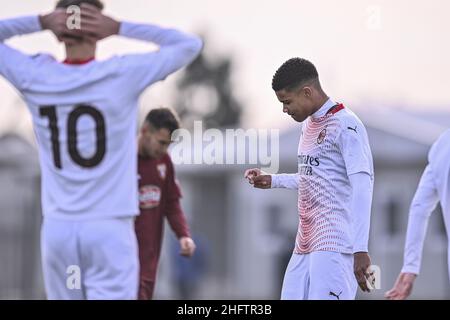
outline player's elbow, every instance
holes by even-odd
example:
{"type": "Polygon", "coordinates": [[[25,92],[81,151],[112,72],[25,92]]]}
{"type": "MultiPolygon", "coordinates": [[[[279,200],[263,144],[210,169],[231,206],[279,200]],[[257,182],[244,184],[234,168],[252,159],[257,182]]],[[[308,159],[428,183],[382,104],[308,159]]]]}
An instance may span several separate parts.
{"type": "Polygon", "coordinates": [[[186,43],[184,47],[184,50],[187,52],[185,53],[191,55],[192,59],[194,59],[199,55],[203,48],[203,42],[201,38],[197,36],[192,36],[186,43]]]}
{"type": "Polygon", "coordinates": [[[190,64],[197,58],[201,51],[203,47],[203,43],[201,39],[197,37],[193,36],[189,40],[185,41],[177,47],[174,47],[176,53],[174,54],[178,57],[176,65],[174,63],[175,71],[190,64]]]}

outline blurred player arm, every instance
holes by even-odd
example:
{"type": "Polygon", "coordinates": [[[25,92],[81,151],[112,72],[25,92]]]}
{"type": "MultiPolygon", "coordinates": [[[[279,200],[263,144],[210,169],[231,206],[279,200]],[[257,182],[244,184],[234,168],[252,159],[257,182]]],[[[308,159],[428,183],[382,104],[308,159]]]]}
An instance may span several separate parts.
{"type": "Polygon", "coordinates": [[[181,207],[179,198],[173,195],[169,195],[166,202],[165,207],[165,214],[168,220],[170,226],[173,231],[177,237],[179,239],[183,237],[191,237],[189,226],[188,226],[185,215],[181,207]]]}
{"type": "Polygon", "coordinates": [[[419,274],[423,247],[428,223],[430,215],[436,207],[439,201],[438,193],[435,185],[431,167],[428,165],[425,169],[411,204],[408,223],[403,264],[402,273],[408,273],[419,274]]]}
{"type": "Polygon", "coordinates": [[[392,289],[386,292],[385,297],[392,300],[402,300],[408,298],[412,292],[415,279],[420,271],[422,253],[429,217],[437,205],[439,198],[437,190],[434,183],[433,173],[430,164],[425,169],[420,181],[412,202],[410,207],[409,216],[405,246],[403,267],[392,289]]]}
{"type": "MultiPolygon", "coordinates": [[[[174,194],[168,196],[165,208],[165,214],[169,223],[170,227],[173,231],[177,237],[180,245],[180,254],[183,256],[190,257],[194,254],[195,248],[195,244],[193,239],[192,241],[191,233],[189,229],[189,226],[186,220],[186,217],[180,204],[180,199],[179,192],[175,192],[174,194]]],[[[174,186],[177,188],[179,186],[174,186]]]]}
{"type": "Polygon", "coordinates": [[[123,62],[124,72],[130,75],[131,80],[135,85],[136,90],[140,92],[153,83],[164,79],[172,73],[188,65],[197,57],[201,50],[203,45],[202,41],[199,37],[173,29],[164,28],[151,24],[140,24],[123,21],[120,25],[119,35],[129,38],[150,42],[159,46],[159,50],[143,54],[134,54],[123,56],[123,62]]]}
{"type": "Polygon", "coordinates": [[[11,18],[13,19],[0,20],[0,75],[4,76],[11,83],[20,90],[25,87],[28,73],[29,75],[28,69],[31,57],[5,44],[4,41],[15,36],[30,34],[42,30],[38,16],[23,16],[25,17],[11,18]]]}
{"type": "Polygon", "coordinates": [[[39,17],[37,16],[23,16],[25,17],[20,17],[9,19],[4,20],[0,20],[0,42],[4,42],[6,40],[15,36],[24,35],[34,33],[42,30],[39,17]]]}
{"type": "Polygon", "coordinates": [[[20,90],[26,87],[27,83],[31,78],[31,69],[34,59],[30,56],[19,51],[5,44],[4,41],[15,36],[24,35],[46,30],[53,32],[60,41],[66,36],[80,35],[81,30],[69,30],[67,27],[67,15],[64,9],[57,9],[48,14],[18,17],[4,20],[0,20],[0,74],[13,84],[16,88],[20,90]]]}
{"type": "Polygon", "coordinates": [[[200,52],[203,46],[202,41],[198,36],[193,35],[182,32],[175,29],[163,28],[159,26],[151,24],[140,24],[123,21],[125,22],[121,22],[119,35],[129,38],[150,42],[159,46],[160,58],[165,60],[166,65],[164,67],[162,71],[167,75],[187,65],[195,59],[200,52]]]}
{"type": "Polygon", "coordinates": [[[189,257],[193,255],[196,247],[194,242],[192,239],[190,230],[184,213],[181,207],[180,201],[181,195],[181,191],[175,179],[174,170],[171,162],[168,166],[166,193],[167,198],[166,199],[164,208],[164,212],[171,228],[177,237],[179,241],[181,251],[180,252],[181,255],[189,257]]]}
{"type": "Polygon", "coordinates": [[[180,203],[179,198],[173,197],[169,198],[166,204],[165,214],[171,228],[177,237],[179,242],[181,251],[180,252],[181,255],[189,257],[193,255],[196,246],[192,239],[189,227],[184,213],[182,210],[180,203]]]}

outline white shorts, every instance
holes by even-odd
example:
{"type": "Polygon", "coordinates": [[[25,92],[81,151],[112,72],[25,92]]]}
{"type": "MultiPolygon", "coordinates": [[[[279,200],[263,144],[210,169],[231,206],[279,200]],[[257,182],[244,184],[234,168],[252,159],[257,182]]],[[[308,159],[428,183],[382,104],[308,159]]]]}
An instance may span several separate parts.
{"type": "Polygon", "coordinates": [[[288,264],[283,282],[281,297],[282,300],[351,300],[355,299],[357,288],[357,282],[354,274],[353,255],[334,252],[322,251],[316,251],[306,254],[293,254],[288,264]]]}
{"type": "Polygon", "coordinates": [[[134,227],[134,218],[117,218],[82,221],[70,221],[48,218],[44,218],[41,233],[41,249],[43,270],[45,286],[48,299],[115,299],[119,300],[126,299],[137,299],[139,270],[137,242],[134,227]]]}

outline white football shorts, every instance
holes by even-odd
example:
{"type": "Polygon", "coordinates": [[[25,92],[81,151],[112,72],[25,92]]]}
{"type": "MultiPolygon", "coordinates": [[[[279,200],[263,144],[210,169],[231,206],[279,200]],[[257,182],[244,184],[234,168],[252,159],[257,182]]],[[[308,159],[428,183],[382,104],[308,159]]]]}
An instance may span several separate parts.
{"type": "Polygon", "coordinates": [[[353,255],[326,251],[316,251],[306,254],[299,254],[293,253],[286,270],[283,282],[281,297],[282,300],[351,300],[355,299],[357,288],[357,282],[354,274],[353,255]]]}
{"type": "Polygon", "coordinates": [[[77,221],[71,221],[44,217],[41,233],[41,246],[42,262],[45,286],[48,299],[69,300],[96,299],[111,300],[137,299],[139,270],[137,243],[134,226],[134,217],[77,221]]]}

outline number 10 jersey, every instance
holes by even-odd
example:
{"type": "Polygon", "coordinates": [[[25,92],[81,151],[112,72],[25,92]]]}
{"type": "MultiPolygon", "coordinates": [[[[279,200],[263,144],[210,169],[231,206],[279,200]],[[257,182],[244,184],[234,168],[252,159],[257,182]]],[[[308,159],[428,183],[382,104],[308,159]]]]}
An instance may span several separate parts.
{"type": "MultiPolygon", "coordinates": [[[[43,215],[55,218],[78,220],[133,216],[138,214],[137,165],[137,148],[136,139],[137,127],[138,93],[127,88],[127,78],[121,74],[121,63],[117,58],[102,62],[93,61],[82,65],[71,65],[48,61],[41,62],[47,71],[47,80],[43,80],[39,89],[34,91],[22,91],[33,117],[34,129],[38,144],[42,175],[42,197],[43,215]]],[[[34,59],[44,60],[45,56],[34,59]]]]}
{"type": "Polygon", "coordinates": [[[136,141],[138,100],[140,95],[147,87],[192,62],[202,49],[202,41],[196,36],[150,24],[138,24],[122,21],[119,35],[159,45],[159,50],[144,53],[119,56],[103,61],[88,61],[75,65],[59,63],[50,55],[29,56],[2,42],[14,36],[42,31],[37,15],[0,21],[0,74],[19,90],[31,112],[38,145],[42,177],[42,204],[44,216],[56,218],[78,220],[133,216],[138,214],[137,147],[136,141]]]}

